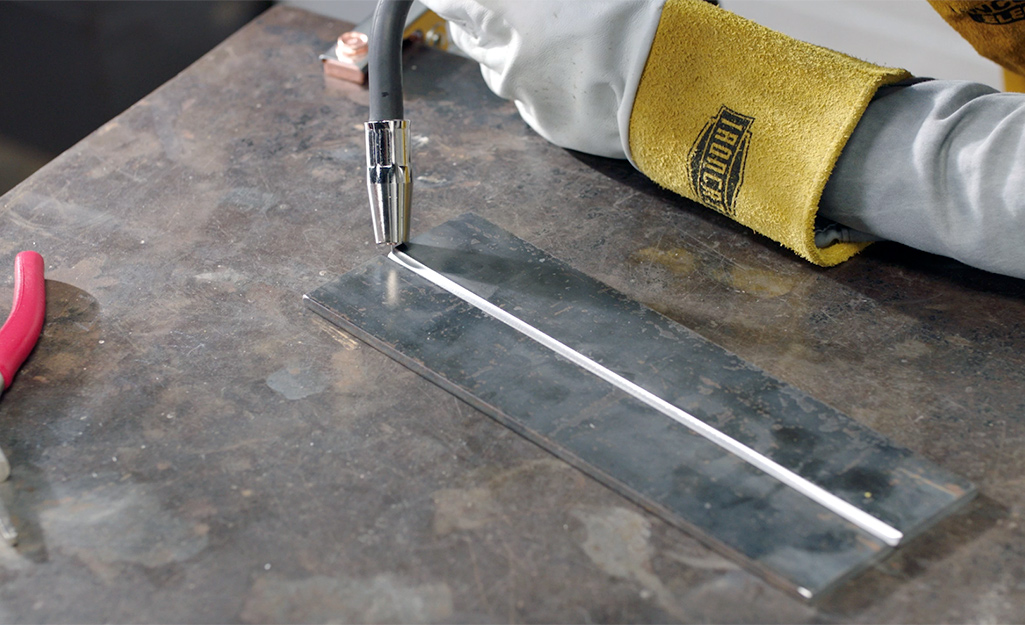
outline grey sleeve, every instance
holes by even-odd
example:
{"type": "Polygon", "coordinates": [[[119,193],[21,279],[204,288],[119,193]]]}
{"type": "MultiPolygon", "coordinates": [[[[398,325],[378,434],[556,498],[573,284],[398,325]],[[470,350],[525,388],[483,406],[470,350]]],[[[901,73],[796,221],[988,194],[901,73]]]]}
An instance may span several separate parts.
{"type": "Polygon", "coordinates": [[[819,215],[859,231],[949,257],[989,271],[1025,278],[1025,94],[1002,93],[976,83],[938,80],[918,83],[896,89],[873,100],[848,142],[824,190],[819,215]]]}

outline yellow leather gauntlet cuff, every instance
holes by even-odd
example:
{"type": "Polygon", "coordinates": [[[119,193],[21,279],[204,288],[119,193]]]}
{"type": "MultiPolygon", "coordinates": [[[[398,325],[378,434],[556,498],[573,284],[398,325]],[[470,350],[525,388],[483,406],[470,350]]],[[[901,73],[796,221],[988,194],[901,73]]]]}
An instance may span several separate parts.
{"type": "Polygon", "coordinates": [[[667,0],[631,110],[629,142],[633,161],[642,172],[659,184],[722,213],[789,248],[810,261],[823,266],[837,265],[862,249],[864,244],[842,243],[819,249],[814,242],[814,221],[821,193],[842,149],[878,87],[908,78],[907,71],[881,67],[774,32],[701,0],[667,0]]]}
{"type": "Polygon", "coordinates": [[[989,1],[969,0],[929,0],[934,9],[982,55],[998,63],[1007,69],[1020,75],[1025,75],[1025,3],[1020,0],[999,0],[989,1]]]}

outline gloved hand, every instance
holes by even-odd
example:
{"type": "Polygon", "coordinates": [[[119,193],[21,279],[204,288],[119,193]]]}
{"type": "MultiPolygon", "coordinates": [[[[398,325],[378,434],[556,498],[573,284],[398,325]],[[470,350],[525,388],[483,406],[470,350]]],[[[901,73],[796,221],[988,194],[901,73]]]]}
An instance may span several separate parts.
{"type": "Polygon", "coordinates": [[[699,0],[641,2],[634,0],[423,0],[433,10],[449,21],[452,41],[481,64],[485,81],[498,95],[513,100],[527,123],[543,136],[561,146],[603,156],[626,157],[656,182],[728,215],[823,266],[842,262],[865,245],[845,242],[888,238],[990,270],[1025,278],[1025,249],[1013,236],[1025,227],[1025,200],[1020,200],[1025,168],[1025,99],[1001,95],[979,85],[936,81],[884,89],[885,95],[870,103],[880,86],[910,79],[906,72],[878,67],[782,36],[699,0]],[[815,233],[816,220],[837,222],[832,238],[815,233]]]}
{"type": "Polygon", "coordinates": [[[605,156],[626,156],[653,181],[716,210],[776,240],[817,264],[833,265],[856,253],[863,245],[844,242],[822,249],[815,246],[815,217],[822,188],[846,140],[878,86],[908,77],[907,72],[882,68],[778,34],[701,0],[672,0],[645,2],[634,0],[427,0],[425,4],[450,22],[451,41],[480,63],[487,84],[500,96],[513,99],[528,124],[557,145],[605,156]]]}

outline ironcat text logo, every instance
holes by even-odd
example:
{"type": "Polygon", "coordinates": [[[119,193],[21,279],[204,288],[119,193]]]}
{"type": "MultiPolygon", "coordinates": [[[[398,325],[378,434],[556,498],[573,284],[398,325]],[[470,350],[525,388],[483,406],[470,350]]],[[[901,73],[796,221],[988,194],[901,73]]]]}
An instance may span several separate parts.
{"type": "Polygon", "coordinates": [[[1013,23],[1025,19],[1025,0],[999,0],[988,2],[981,2],[967,10],[967,14],[975,21],[980,23],[997,25],[1013,23]]]}
{"type": "Polygon", "coordinates": [[[750,127],[755,119],[722,106],[716,115],[705,125],[692,149],[690,158],[692,182],[701,203],[726,215],[733,216],[736,197],[743,181],[747,150],[751,139],[750,127]]]}

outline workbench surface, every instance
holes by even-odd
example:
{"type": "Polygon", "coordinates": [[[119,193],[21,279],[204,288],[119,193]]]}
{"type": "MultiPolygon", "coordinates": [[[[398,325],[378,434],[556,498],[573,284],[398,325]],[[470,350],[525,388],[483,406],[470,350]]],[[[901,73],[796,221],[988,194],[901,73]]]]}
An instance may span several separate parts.
{"type": "MultiPolygon", "coordinates": [[[[366,199],[362,123],[368,111],[365,88],[324,80],[317,57],[347,25],[278,5],[178,76],[0,198],[0,259],[34,248],[47,259],[48,312],[41,342],[0,402],[0,444],[11,460],[13,475],[0,489],[22,539],[16,548],[0,546],[0,622],[804,622],[1009,622],[1025,620],[1025,416],[1025,284],[891,244],[879,244],[837,269],[817,269],[742,227],[659,189],[625,163],[580,155],[551,146],[525,126],[512,106],[488,92],[475,64],[425,48],[407,56],[407,116],[413,120],[415,181],[414,233],[471,211],[701,334],[978,486],[981,494],[972,504],[814,606],[790,597],[304,309],[301,296],[382,253],[373,245],[366,199]]],[[[9,276],[0,297],[9,302],[9,276]]]]}

